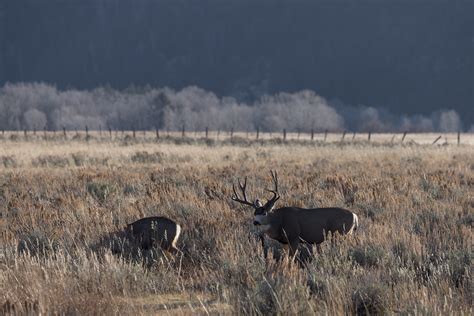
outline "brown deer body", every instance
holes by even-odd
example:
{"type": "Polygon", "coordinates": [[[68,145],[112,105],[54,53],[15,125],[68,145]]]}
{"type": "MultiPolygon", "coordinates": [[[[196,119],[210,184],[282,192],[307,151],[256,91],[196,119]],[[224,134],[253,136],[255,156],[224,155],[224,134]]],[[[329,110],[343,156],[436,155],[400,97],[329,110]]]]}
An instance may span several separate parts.
{"type": "Polygon", "coordinates": [[[319,245],[326,239],[329,233],[333,234],[338,233],[341,235],[350,234],[358,228],[358,218],[356,214],[348,210],[340,208],[320,208],[308,209],[296,207],[285,207],[273,210],[275,203],[280,197],[278,191],[278,180],[276,172],[272,172],[272,178],[275,186],[274,190],[268,190],[275,195],[263,206],[258,199],[253,203],[248,201],[245,193],[246,187],[246,178],[243,184],[239,180],[239,185],[244,199],[239,198],[234,186],[234,195],[232,199],[237,202],[251,206],[255,209],[254,216],[254,225],[259,226],[264,233],[269,237],[289,246],[290,256],[294,256],[300,243],[313,244],[319,245]]]}
{"type": "Polygon", "coordinates": [[[176,245],[181,232],[181,226],[169,218],[163,217],[146,217],[127,225],[126,231],[129,236],[134,238],[139,243],[141,248],[145,250],[153,248],[155,246],[159,246],[163,249],[172,253],[178,252],[176,245]]]}

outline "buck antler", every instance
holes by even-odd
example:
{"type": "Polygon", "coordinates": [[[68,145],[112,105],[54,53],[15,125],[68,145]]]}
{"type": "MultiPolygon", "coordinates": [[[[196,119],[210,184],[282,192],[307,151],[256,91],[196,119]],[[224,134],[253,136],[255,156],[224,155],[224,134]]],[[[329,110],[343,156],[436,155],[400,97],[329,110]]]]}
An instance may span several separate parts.
{"type": "Polygon", "coordinates": [[[273,193],[273,197],[269,200],[267,202],[265,205],[265,207],[272,206],[280,197],[278,190],[278,179],[277,172],[275,171],[270,170],[271,175],[273,183],[274,183],[274,188],[273,190],[269,189],[265,189],[268,191],[272,193],[273,193]]]}
{"type": "Polygon", "coordinates": [[[244,183],[242,184],[240,180],[241,179],[238,179],[238,183],[243,196],[243,200],[241,199],[237,193],[235,186],[235,184],[233,184],[233,189],[234,195],[235,196],[231,197],[233,201],[239,202],[239,203],[255,207],[254,203],[250,202],[247,200],[246,191],[247,181],[247,177],[244,178],[244,183]]]}

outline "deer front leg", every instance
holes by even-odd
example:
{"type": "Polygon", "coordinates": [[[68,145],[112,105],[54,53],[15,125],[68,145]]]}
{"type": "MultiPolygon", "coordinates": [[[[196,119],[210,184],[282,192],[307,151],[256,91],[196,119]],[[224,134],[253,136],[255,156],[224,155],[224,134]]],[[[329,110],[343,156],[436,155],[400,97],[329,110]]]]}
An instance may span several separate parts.
{"type": "Polygon", "coordinates": [[[257,237],[261,243],[262,249],[263,249],[264,259],[267,259],[268,255],[268,247],[265,242],[265,238],[264,233],[260,233],[257,237]]]}
{"type": "Polygon", "coordinates": [[[288,217],[288,221],[287,221],[282,229],[282,231],[284,238],[287,242],[289,249],[289,255],[292,260],[294,259],[300,242],[300,236],[299,238],[300,231],[299,226],[296,221],[295,221],[288,217]]]}
{"type": "Polygon", "coordinates": [[[295,259],[296,253],[298,249],[299,243],[299,238],[294,238],[290,240],[289,241],[289,255],[292,261],[293,260],[295,259]]]}

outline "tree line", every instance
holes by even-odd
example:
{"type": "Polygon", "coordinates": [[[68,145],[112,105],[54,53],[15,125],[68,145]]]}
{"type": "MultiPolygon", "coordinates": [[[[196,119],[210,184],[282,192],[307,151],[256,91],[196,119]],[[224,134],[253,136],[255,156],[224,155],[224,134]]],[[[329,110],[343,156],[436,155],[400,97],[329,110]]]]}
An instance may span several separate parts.
{"type": "Polygon", "coordinates": [[[458,112],[451,110],[437,111],[429,115],[396,115],[386,110],[368,106],[351,106],[336,100],[327,100],[310,89],[292,93],[283,92],[271,95],[265,95],[250,103],[240,102],[232,97],[219,96],[214,93],[192,85],[177,91],[169,88],[136,87],[120,90],[104,87],[88,90],[65,89],[61,90],[52,85],[41,83],[5,84],[0,90],[0,128],[5,130],[42,129],[52,130],[69,129],[83,129],[87,125],[90,129],[143,130],[160,130],[180,131],[184,127],[187,131],[220,130],[275,132],[284,130],[306,132],[339,132],[345,130],[360,132],[391,132],[395,131],[422,132],[456,132],[463,129],[458,112]]]}

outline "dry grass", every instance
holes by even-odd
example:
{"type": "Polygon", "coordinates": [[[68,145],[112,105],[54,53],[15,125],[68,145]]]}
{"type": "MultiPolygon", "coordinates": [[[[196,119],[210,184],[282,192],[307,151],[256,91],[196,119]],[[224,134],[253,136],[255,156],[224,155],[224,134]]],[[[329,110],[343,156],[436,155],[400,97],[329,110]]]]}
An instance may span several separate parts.
{"type": "Polygon", "coordinates": [[[0,313],[147,314],[155,313],[164,314],[377,314],[381,313],[428,314],[472,314],[472,273],[471,269],[474,209],[474,149],[470,146],[369,145],[365,143],[344,144],[257,142],[244,142],[234,146],[228,142],[138,141],[99,141],[23,140],[3,138],[0,150],[0,313]],[[269,168],[279,170],[282,198],[279,204],[310,207],[337,206],[349,208],[359,214],[361,227],[355,237],[347,238],[336,244],[327,243],[305,270],[287,262],[264,261],[258,242],[253,238],[252,211],[230,202],[231,184],[238,176],[249,175],[251,197],[266,196],[263,189],[269,182],[269,168]],[[143,253],[110,245],[113,235],[128,223],[141,217],[158,214],[171,217],[185,227],[179,245],[183,253],[174,259],[157,250],[143,253]]]}

